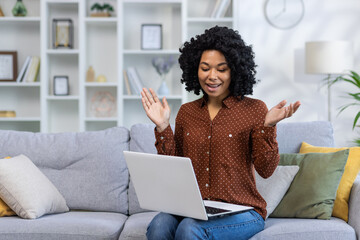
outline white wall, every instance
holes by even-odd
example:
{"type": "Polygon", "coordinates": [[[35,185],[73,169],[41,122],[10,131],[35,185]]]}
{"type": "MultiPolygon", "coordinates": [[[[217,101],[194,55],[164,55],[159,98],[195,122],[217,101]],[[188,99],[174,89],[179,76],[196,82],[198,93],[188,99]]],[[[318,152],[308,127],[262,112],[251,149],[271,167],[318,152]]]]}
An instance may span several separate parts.
{"type": "MultiPolygon", "coordinates": [[[[303,59],[300,55],[304,55],[305,42],[310,41],[343,40],[353,41],[354,45],[355,65],[354,70],[360,71],[360,57],[359,53],[360,33],[358,25],[360,18],[360,0],[304,0],[305,6],[305,14],[302,22],[294,28],[287,30],[278,30],[267,23],[263,14],[264,0],[239,0],[238,30],[247,44],[251,44],[255,53],[258,73],[256,77],[262,81],[255,88],[253,97],[263,100],[269,108],[275,105],[283,99],[293,102],[299,99],[303,104],[293,117],[283,121],[306,121],[327,120],[327,96],[326,87],[321,87],[321,82],[326,76],[307,75],[303,73],[303,59]]],[[[337,116],[339,107],[349,102],[349,99],[343,98],[345,91],[353,92],[357,91],[348,84],[336,84],[332,89],[332,123],[334,127],[334,134],[337,146],[350,146],[353,139],[359,136],[360,131],[352,131],[353,120],[359,108],[350,108],[337,116]]]]}

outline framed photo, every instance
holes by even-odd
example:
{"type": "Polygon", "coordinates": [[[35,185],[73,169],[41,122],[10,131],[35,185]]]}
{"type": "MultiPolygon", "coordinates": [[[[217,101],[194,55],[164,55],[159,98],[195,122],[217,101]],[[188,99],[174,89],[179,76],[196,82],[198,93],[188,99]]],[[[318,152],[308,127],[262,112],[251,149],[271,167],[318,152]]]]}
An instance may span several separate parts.
{"type": "Polygon", "coordinates": [[[162,49],[162,25],[160,24],[142,24],[141,29],[141,49],[147,50],[145,49],[151,50],[162,49]]]}
{"type": "Polygon", "coordinates": [[[0,81],[16,81],[17,75],[17,51],[0,51],[0,81]]]}
{"type": "Polygon", "coordinates": [[[56,48],[62,47],[67,48],[73,48],[73,23],[71,19],[53,19],[52,40],[53,38],[53,47],[56,48]]]}
{"type": "Polygon", "coordinates": [[[53,88],[54,94],[54,95],[59,96],[64,96],[69,95],[69,83],[68,76],[54,76],[53,88]]]}

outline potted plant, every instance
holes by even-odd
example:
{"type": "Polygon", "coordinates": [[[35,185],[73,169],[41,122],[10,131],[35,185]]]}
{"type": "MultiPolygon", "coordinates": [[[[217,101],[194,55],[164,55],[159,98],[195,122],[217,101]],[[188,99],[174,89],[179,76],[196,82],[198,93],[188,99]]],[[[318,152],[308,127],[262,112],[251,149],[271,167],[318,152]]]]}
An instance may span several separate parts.
{"type": "MultiPolygon", "coordinates": [[[[360,75],[354,71],[348,71],[350,72],[340,76],[328,82],[328,84],[333,85],[334,83],[342,81],[342,82],[346,82],[356,87],[356,92],[354,93],[347,93],[347,95],[351,100],[352,98],[352,102],[349,103],[344,105],[339,108],[339,114],[349,107],[356,106],[360,106],[360,75]]],[[[360,125],[357,124],[359,120],[360,116],[360,111],[359,109],[356,113],[353,123],[353,125],[352,129],[359,128],[360,126],[360,125]]],[[[358,146],[360,146],[360,138],[354,139],[354,143],[358,146]]]]}
{"type": "Polygon", "coordinates": [[[91,11],[94,11],[89,15],[92,17],[110,17],[112,12],[114,11],[113,7],[111,5],[107,3],[105,3],[102,5],[98,3],[96,3],[91,6],[91,11]]]}

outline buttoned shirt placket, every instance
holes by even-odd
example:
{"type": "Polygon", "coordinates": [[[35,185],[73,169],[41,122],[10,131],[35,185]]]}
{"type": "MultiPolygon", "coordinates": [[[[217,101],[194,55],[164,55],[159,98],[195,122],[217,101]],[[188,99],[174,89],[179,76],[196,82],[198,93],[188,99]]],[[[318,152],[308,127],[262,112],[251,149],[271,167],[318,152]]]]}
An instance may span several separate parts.
{"type": "Polygon", "coordinates": [[[208,183],[206,183],[206,188],[208,192],[208,198],[206,199],[210,200],[211,198],[211,171],[210,173],[211,165],[211,145],[212,133],[213,123],[211,120],[210,123],[209,133],[207,137],[208,139],[208,147],[207,152],[208,158],[207,158],[208,160],[206,168],[206,170],[208,177],[208,183]]]}

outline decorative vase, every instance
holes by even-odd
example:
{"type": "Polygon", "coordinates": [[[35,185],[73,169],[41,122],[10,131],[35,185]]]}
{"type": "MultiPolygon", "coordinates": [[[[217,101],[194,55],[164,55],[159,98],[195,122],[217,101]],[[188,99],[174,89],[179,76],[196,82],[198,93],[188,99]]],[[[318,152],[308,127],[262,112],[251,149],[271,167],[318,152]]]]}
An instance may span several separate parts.
{"type": "Polygon", "coordinates": [[[160,86],[157,91],[158,94],[162,96],[165,96],[169,94],[169,89],[166,84],[165,78],[165,74],[160,77],[162,77],[162,81],[160,86]]]}
{"type": "Polygon", "coordinates": [[[92,66],[90,66],[87,71],[86,76],[86,82],[94,82],[95,80],[95,72],[92,66]]]}
{"type": "Polygon", "coordinates": [[[17,1],[13,9],[12,10],[13,15],[16,16],[22,16],[22,17],[27,15],[27,10],[25,6],[22,1],[23,0],[17,0],[17,1]]]}

